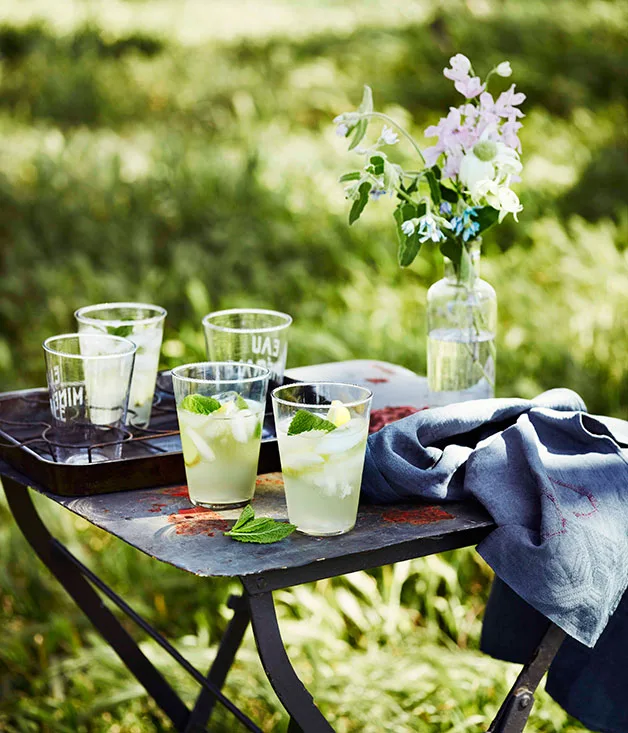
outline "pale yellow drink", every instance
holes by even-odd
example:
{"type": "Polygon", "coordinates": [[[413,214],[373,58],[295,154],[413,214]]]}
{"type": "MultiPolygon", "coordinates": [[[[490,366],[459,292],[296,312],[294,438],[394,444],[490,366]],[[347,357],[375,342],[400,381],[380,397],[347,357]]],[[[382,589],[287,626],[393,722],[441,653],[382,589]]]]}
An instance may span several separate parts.
{"type": "Polygon", "coordinates": [[[264,404],[251,400],[244,400],[232,394],[218,400],[222,407],[208,415],[190,411],[180,404],[177,409],[183,454],[190,498],[194,504],[211,508],[217,508],[241,505],[251,500],[255,489],[264,409],[264,404]]]}

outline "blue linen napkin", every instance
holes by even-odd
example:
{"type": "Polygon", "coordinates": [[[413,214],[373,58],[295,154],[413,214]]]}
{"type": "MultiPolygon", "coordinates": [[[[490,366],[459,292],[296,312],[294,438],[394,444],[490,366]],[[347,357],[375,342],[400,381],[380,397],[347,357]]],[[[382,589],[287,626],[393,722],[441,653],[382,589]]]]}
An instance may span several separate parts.
{"type": "Polygon", "coordinates": [[[380,504],[415,498],[441,502],[474,496],[492,516],[498,526],[478,547],[478,551],[501,579],[534,608],[583,644],[593,647],[628,585],[628,455],[621,446],[628,441],[628,422],[589,416],[580,397],[568,389],[546,391],[534,400],[508,399],[479,400],[422,411],[383,428],[368,439],[362,486],[363,497],[380,504]]]}
{"type": "Polygon", "coordinates": [[[476,548],[497,574],[484,622],[482,648],[495,657],[520,662],[528,661],[550,619],[569,634],[550,669],[547,690],[569,712],[594,729],[615,733],[628,731],[625,661],[628,657],[628,592],[617,609],[628,585],[628,421],[590,416],[579,396],[568,389],[546,391],[534,400],[498,399],[469,402],[419,412],[383,428],[368,439],[362,486],[362,497],[377,504],[418,499],[441,502],[474,497],[489,511],[498,527],[476,548]]]}

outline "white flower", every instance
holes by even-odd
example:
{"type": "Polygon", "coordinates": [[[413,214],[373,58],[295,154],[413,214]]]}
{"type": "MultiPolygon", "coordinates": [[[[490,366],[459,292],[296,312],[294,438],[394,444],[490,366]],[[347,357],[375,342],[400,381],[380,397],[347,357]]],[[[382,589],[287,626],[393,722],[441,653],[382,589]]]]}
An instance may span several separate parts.
{"type": "Polygon", "coordinates": [[[503,61],[495,68],[495,72],[500,76],[505,78],[510,77],[512,73],[512,69],[509,61],[503,61]]]}
{"type": "Polygon", "coordinates": [[[401,225],[401,230],[406,236],[410,236],[414,234],[416,227],[419,222],[420,221],[416,218],[404,221],[401,225]]]}
{"type": "Polygon", "coordinates": [[[478,201],[483,200],[489,205],[499,211],[499,223],[503,220],[508,213],[512,213],[516,221],[518,221],[517,215],[523,208],[518,197],[509,187],[508,182],[500,183],[490,180],[478,181],[473,194],[474,200],[478,201]]]}
{"type": "MultiPolygon", "coordinates": [[[[429,240],[433,242],[438,242],[444,240],[445,236],[439,227],[439,224],[444,221],[441,217],[434,217],[430,212],[420,218],[419,223],[419,241],[423,243],[429,240]]],[[[449,222],[446,222],[449,229],[450,227],[449,222]]]]}
{"type": "Polygon", "coordinates": [[[399,138],[397,133],[393,131],[389,126],[384,126],[381,133],[379,138],[379,142],[388,145],[392,145],[398,142],[399,138]]]}
{"type": "Polygon", "coordinates": [[[498,174],[502,176],[518,175],[522,170],[522,166],[517,151],[509,147],[503,143],[497,143],[497,152],[495,157],[492,161],[496,168],[498,174]]]}
{"type": "Polygon", "coordinates": [[[343,123],[339,123],[337,127],[336,132],[337,135],[341,137],[346,137],[349,131],[349,129],[347,125],[343,123]]]}
{"type": "Polygon", "coordinates": [[[460,165],[459,178],[475,200],[476,196],[474,192],[479,182],[486,180],[492,181],[521,173],[522,167],[517,151],[500,142],[493,142],[487,139],[481,139],[463,158],[460,165]]]}
{"type": "Polygon", "coordinates": [[[494,165],[491,160],[485,161],[476,156],[473,151],[469,151],[462,159],[458,176],[461,182],[468,191],[473,191],[479,181],[486,180],[493,180],[495,173],[494,165]]]}
{"type": "Polygon", "coordinates": [[[471,69],[471,64],[468,58],[462,54],[457,54],[450,58],[451,69],[447,68],[443,70],[443,72],[445,77],[455,81],[461,80],[468,76],[471,69]]]}

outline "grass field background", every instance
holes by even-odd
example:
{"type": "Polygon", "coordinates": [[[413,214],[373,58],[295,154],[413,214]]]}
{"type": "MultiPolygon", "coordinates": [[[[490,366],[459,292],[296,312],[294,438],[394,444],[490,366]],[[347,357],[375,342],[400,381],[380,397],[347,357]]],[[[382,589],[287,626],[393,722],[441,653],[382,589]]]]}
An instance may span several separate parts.
{"type": "MultiPolygon", "coordinates": [[[[373,88],[377,107],[410,126],[417,135],[460,100],[441,72],[450,56],[461,50],[483,71],[509,58],[519,90],[525,92],[520,224],[508,221],[485,238],[482,270],[499,297],[498,394],[527,396],[563,384],[580,392],[592,411],[628,418],[628,113],[626,108],[628,7],[619,1],[449,0],[424,2],[289,0],[149,0],[94,2],[6,0],[0,8],[0,390],[45,384],[41,343],[47,335],[73,330],[73,310],[87,303],[118,300],[154,301],[168,308],[163,367],[203,357],[200,318],[212,308],[245,305],[279,308],[294,315],[288,366],[369,356],[425,371],[425,293],[442,269],[438,254],[427,249],[409,271],[397,268],[390,201],[384,198],[349,229],[339,177],[353,162],[330,120],[358,104],[364,82],[373,88]]],[[[283,632],[298,671],[338,731],[480,731],[494,713],[517,669],[481,656],[476,646],[491,573],[470,549],[277,593],[283,632]]],[[[32,555],[0,502],[0,731],[168,731],[169,725],[32,555]]],[[[75,551],[202,667],[208,664],[228,614],[220,607],[232,584],[204,582],[163,566],[40,499],[41,512],[75,551]]],[[[286,721],[248,640],[229,681],[237,701],[269,731],[281,730],[286,721]]],[[[532,731],[571,733],[583,730],[543,694],[529,724],[532,731]]],[[[149,641],[142,646],[189,697],[195,690],[149,641]]],[[[236,730],[226,717],[216,730],[236,730]]]]}

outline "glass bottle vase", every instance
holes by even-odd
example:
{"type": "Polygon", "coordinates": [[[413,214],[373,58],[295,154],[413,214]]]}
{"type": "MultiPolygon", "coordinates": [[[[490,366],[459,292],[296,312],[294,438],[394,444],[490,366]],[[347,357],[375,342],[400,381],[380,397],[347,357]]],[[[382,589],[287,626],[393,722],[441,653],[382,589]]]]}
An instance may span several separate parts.
{"type": "Polygon", "coordinates": [[[479,277],[480,241],[476,240],[465,245],[472,266],[465,278],[456,272],[452,261],[445,257],[445,273],[443,278],[431,286],[427,295],[427,319],[428,341],[427,352],[430,405],[435,406],[464,401],[494,397],[495,382],[495,337],[497,318],[497,299],[493,287],[479,277]]]}

